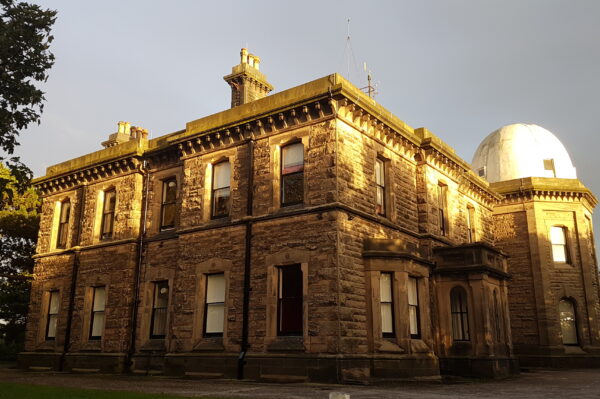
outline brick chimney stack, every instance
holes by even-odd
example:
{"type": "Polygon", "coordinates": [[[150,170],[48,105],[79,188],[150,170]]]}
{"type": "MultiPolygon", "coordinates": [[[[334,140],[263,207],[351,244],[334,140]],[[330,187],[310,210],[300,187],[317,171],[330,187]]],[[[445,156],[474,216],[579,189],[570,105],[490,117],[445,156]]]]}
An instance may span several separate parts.
{"type": "Polygon", "coordinates": [[[224,80],[230,85],[232,90],[231,104],[231,108],[265,97],[274,87],[268,82],[266,76],[259,71],[260,63],[260,57],[250,54],[246,48],[242,48],[240,54],[240,63],[232,68],[232,73],[224,77],[224,80]]]}

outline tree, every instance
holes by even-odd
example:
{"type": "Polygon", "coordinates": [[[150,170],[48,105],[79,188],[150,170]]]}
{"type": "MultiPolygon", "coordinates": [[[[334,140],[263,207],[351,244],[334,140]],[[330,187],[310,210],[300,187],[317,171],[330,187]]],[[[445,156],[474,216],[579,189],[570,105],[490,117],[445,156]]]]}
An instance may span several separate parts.
{"type": "Polygon", "coordinates": [[[0,0],[0,149],[5,155],[0,154],[0,161],[5,163],[17,180],[17,186],[22,193],[33,173],[13,155],[15,147],[19,144],[17,140],[19,133],[31,123],[39,123],[45,98],[44,92],[35,86],[35,82],[45,82],[48,77],[47,71],[51,68],[54,62],[54,55],[48,50],[53,37],[50,33],[56,18],[56,11],[44,9],[37,5],[11,0],[0,0]]]}
{"type": "Polygon", "coordinates": [[[4,338],[5,344],[19,344],[23,342],[33,265],[32,255],[34,254],[39,224],[39,212],[40,203],[36,191],[31,187],[21,192],[17,180],[6,167],[0,164],[0,180],[5,182],[4,190],[0,194],[0,318],[3,322],[0,326],[0,335],[4,338]]]}

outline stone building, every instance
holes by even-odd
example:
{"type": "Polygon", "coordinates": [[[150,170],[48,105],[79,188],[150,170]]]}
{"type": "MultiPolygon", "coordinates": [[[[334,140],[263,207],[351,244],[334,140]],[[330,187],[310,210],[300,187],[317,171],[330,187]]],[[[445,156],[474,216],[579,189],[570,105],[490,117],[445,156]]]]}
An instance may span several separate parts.
{"type": "Polygon", "coordinates": [[[476,173],[446,144],[426,129],[410,127],[336,73],[275,94],[259,68],[260,60],[243,49],[240,62],[225,79],[232,89],[232,108],[188,123],[185,129],[150,140],[146,131],[122,121],[101,150],[48,168],[46,175],[34,181],[44,197],[25,349],[18,360],[22,368],[113,372],[158,373],[204,377],[233,377],[272,380],[345,382],[437,376],[441,373],[498,377],[517,372],[512,340],[518,344],[518,354],[532,354],[525,361],[554,358],[591,358],[598,343],[598,284],[590,224],[595,198],[577,179],[531,178],[489,183],[484,177],[493,171],[492,156],[483,160],[476,173]],[[558,254],[562,244],[569,260],[558,261],[549,254],[558,254]],[[552,238],[561,227],[566,244],[552,238]]]}

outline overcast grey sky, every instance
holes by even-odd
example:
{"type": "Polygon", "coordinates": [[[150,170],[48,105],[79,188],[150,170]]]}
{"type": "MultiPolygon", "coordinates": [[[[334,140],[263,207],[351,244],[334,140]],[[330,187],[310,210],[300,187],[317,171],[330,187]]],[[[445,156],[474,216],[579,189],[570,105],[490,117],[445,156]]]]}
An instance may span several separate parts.
{"type": "MultiPolygon", "coordinates": [[[[511,0],[331,1],[100,1],[39,1],[41,5],[58,10],[53,46],[56,62],[45,87],[47,101],[41,125],[23,132],[18,153],[39,177],[48,166],[101,148],[100,144],[122,119],[148,129],[154,137],[184,128],[186,122],[229,108],[230,90],[222,79],[238,61],[241,46],[261,57],[261,68],[278,92],[337,71],[347,76],[345,54],[347,18],[351,18],[350,33],[356,64],[368,63],[379,86],[376,100],[414,128],[425,126],[455,148],[459,156],[470,162],[481,139],[503,125],[519,122],[537,124],[553,132],[567,148],[583,182],[600,196],[598,116],[600,112],[600,1],[511,0]]],[[[350,77],[357,86],[365,86],[365,76],[353,70],[350,77]]],[[[600,236],[600,218],[595,216],[596,236],[600,236]]]]}

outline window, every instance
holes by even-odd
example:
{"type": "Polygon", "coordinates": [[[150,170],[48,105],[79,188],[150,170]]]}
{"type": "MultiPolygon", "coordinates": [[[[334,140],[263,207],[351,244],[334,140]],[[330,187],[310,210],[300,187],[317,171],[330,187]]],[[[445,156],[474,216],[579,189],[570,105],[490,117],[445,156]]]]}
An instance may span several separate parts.
{"type": "Polygon", "coordinates": [[[164,230],[172,228],[175,226],[176,202],[177,190],[177,182],[175,178],[170,178],[170,179],[163,181],[162,197],[161,208],[161,220],[160,229],[164,230]]]}
{"type": "Polygon", "coordinates": [[[377,193],[376,194],[376,212],[380,215],[385,216],[385,211],[386,207],[385,200],[385,164],[383,160],[378,158],[375,165],[375,177],[377,193]]]}
{"type": "Polygon", "coordinates": [[[213,169],[212,190],[212,217],[215,218],[228,217],[230,210],[230,177],[231,175],[230,164],[227,160],[214,165],[213,169]]]}
{"type": "Polygon", "coordinates": [[[552,226],[550,230],[550,239],[552,247],[552,254],[554,262],[561,263],[569,263],[569,256],[566,239],[566,228],[561,226],[552,226]]]}
{"type": "Polygon", "coordinates": [[[205,301],[204,324],[204,336],[222,336],[224,327],[225,289],[225,278],[224,273],[206,275],[206,292],[205,301]]]}
{"type": "Polygon", "coordinates": [[[302,284],[303,278],[301,266],[298,264],[294,265],[284,266],[278,268],[278,335],[302,335],[303,331],[303,288],[302,284]]]}
{"type": "Polygon", "coordinates": [[[480,167],[477,171],[478,176],[481,177],[486,177],[486,166],[482,166],[484,167],[480,167]]]}
{"type": "Polygon", "coordinates": [[[466,213],[467,221],[467,228],[468,242],[471,243],[475,241],[476,241],[475,236],[475,228],[474,224],[475,218],[475,211],[474,207],[470,206],[467,206],[467,215],[466,213]]]}
{"type": "Polygon", "coordinates": [[[381,328],[383,337],[394,337],[393,296],[393,273],[381,273],[380,278],[380,296],[381,318],[381,328]]]}
{"type": "Polygon", "coordinates": [[[302,143],[294,143],[286,146],[282,148],[281,171],[281,206],[287,206],[302,203],[304,198],[304,152],[302,143]]]}
{"type": "Polygon", "coordinates": [[[467,300],[466,291],[461,287],[454,287],[450,294],[452,329],[453,341],[470,341],[469,330],[467,300]]]}
{"type": "Polygon", "coordinates": [[[89,338],[93,340],[100,340],[103,334],[105,315],[106,291],[104,286],[100,286],[98,287],[93,287],[92,308],[90,327],[90,334],[89,338]]]}
{"type": "Polygon", "coordinates": [[[420,338],[420,317],[419,312],[418,289],[418,279],[413,277],[408,277],[408,294],[409,316],[409,324],[410,334],[411,338],[420,338]]]}
{"type": "Polygon", "coordinates": [[[58,228],[57,244],[56,247],[62,249],[66,248],[68,235],[68,228],[70,216],[71,205],[69,200],[66,200],[61,203],[60,216],[58,228]]]}
{"type": "Polygon", "coordinates": [[[164,338],[166,334],[166,326],[168,302],[169,288],[168,281],[160,281],[154,282],[154,289],[152,310],[150,332],[150,338],[164,338]]]}
{"type": "Polygon", "coordinates": [[[445,237],[448,233],[448,229],[447,222],[446,209],[447,203],[446,205],[447,186],[442,184],[438,184],[437,188],[438,202],[439,227],[439,234],[445,237]]]}
{"type": "Polygon", "coordinates": [[[115,210],[116,200],[116,191],[113,189],[104,192],[104,200],[102,213],[101,234],[101,239],[109,239],[113,237],[114,223],[115,210]]]}
{"type": "Polygon", "coordinates": [[[57,324],[60,298],[59,291],[55,290],[49,292],[49,299],[47,316],[46,331],[46,336],[45,336],[47,340],[53,340],[56,338],[57,324]]]}
{"type": "Polygon", "coordinates": [[[578,345],[577,331],[576,316],[574,304],[572,300],[566,299],[562,299],[559,303],[559,315],[562,334],[563,345],[578,345]]]}

